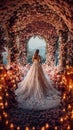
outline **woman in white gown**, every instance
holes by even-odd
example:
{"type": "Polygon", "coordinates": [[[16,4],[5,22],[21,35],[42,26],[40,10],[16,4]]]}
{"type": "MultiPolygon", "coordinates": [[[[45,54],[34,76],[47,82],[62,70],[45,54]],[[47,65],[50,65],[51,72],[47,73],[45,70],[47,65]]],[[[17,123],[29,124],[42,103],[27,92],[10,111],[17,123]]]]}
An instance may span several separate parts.
{"type": "Polygon", "coordinates": [[[39,50],[37,49],[35,52],[35,53],[32,59],[33,63],[25,78],[18,84],[18,88],[15,91],[16,96],[18,103],[19,107],[21,107],[27,109],[31,109],[40,110],[47,109],[55,107],[60,104],[60,92],[54,88],[52,82],[49,77],[50,76],[45,75],[44,70],[43,72],[42,66],[40,62],[41,62],[41,58],[39,54],[39,50]]]}

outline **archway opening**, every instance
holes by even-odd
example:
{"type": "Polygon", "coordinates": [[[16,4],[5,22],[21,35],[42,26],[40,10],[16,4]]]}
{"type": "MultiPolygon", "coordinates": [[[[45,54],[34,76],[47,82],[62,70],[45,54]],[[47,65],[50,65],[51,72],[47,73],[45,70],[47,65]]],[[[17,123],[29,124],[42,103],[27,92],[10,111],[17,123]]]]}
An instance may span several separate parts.
{"type": "Polygon", "coordinates": [[[27,62],[31,64],[32,62],[32,57],[36,49],[39,49],[39,53],[41,57],[41,61],[43,64],[46,60],[46,43],[45,39],[39,36],[34,36],[30,38],[27,45],[27,62]]]}

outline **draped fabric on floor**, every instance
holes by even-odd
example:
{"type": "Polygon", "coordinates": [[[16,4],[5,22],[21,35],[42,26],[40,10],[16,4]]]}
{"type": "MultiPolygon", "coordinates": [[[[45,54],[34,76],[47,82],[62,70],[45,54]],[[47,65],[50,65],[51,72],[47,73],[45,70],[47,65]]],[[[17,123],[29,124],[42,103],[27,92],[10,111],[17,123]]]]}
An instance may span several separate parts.
{"type": "Polygon", "coordinates": [[[18,87],[15,92],[17,101],[18,101],[18,106],[22,108],[29,109],[39,109],[39,110],[51,108],[55,107],[60,104],[60,92],[54,88],[53,84],[49,77],[50,76],[47,76],[44,72],[40,63],[36,60],[35,59],[31,67],[26,76],[18,85],[18,87]]]}

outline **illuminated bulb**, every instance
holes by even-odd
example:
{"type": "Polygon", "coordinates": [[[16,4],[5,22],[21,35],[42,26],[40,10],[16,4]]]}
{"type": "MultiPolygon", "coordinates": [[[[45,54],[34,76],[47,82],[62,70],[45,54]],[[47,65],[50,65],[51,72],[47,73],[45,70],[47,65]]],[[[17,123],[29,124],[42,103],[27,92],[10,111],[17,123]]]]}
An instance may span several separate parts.
{"type": "Polygon", "coordinates": [[[4,109],[4,105],[3,104],[1,108],[4,109]]]}
{"type": "Polygon", "coordinates": [[[0,96],[0,100],[2,100],[2,96],[0,96]]]}
{"type": "Polygon", "coordinates": [[[6,97],[8,97],[8,93],[6,93],[6,97]]]}
{"type": "Polygon", "coordinates": [[[5,77],[8,75],[4,74],[4,78],[5,77]]]}
{"type": "Polygon", "coordinates": [[[18,125],[17,130],[20,130],[20,127],[18,125]]]}
{"type": "Polygon", "coordinates": [[[15,128],[14,127],[13,123],[11,123],[10,126],[11,129],[15,128]]]}
{"type": "Polygon", "coordinates": [[[9,78],[12,79],[12,77],[9,78]]]}
{"type": "Polygon", "coordinates": [[[49,128],[49,124],[47,122],[45,126],[46,129],[49,128]]]}
{"type": "Polygon", "coordinates": [[[1,102],[0,104],[1,108],[3,106],[3,102],[1,102]]]}
{"type": "Polygon", "coordinates": [[[35,127],[33,125],[32,130],[35,130],[35,127]]]}
{"type": "Polygon", "coordinates": [[[0,122],[2,118],[0,115],[0,122]]]}
{"type": "Polygon", "coordinates": [[[73,119],[73,113],[71,116],[71,119],[73,119]]]}
{"type": "Polygon", "coordinates": [[[7,114],[5,113],[7,112],[3,111],[3,115],[7,114]]]}
{"type": "Polygon", "coordinates": [[[60,118],[60,122],[63,122],[63,118],[60,118]]]}
{"type": "Polygon", "coordinates": [[[45,129],[44,125],[41,129],[41,130],[45,130],[45,129]]]}
{"type": "Polygon", "coordinates": [[[73,88],[72,85],[69,85],[69,89],[72,89],[73,88]]]}
{"type": "Polygon", "coordinates": [[[5,92],[7,92],[7,89],[5,89],[5,92]]]}
{"type": "Polygon", "coordinates": [[[2,86],[0,84],[0,90],[2,90],[2,86]]]}
{"type": "Polygon", "coordinates": [[[16,84],[14,84],[13,87],[16,88],[16,84]]]}
{"type": "Polygon", "coordinates": [[[58,130],[58,127],[56,125],[54,129],[57,130],[58,130]]]}
{"type": "Polygon", "coordinates": [[[29,130],[29,127],[26,127],[25,130],[29,130]]]}
{"type": "Polygon", "coordinates": [[[68,119],[68,116],[67,116],[63,119],[66,120],[68,119]]]}
{"type": "Polygon", "coordinates": [[[71,106],[72,105],[68,104],[68,109],[71,109],[71,106]]]}
{"type": "Polygon", "coordinates": [[[63,112],[65,112],[65,108],[64,107],[63,112]]]}
{"type": "Polygon", "coordinates": [[[63,97],[63,99],[66,99],[66,94],[64,94],[63,97]]]}
{"type": "Polygon", "coordinates": [[[6,108],[8,106],[8,102],[6,100],[5,105],[6,108]]]}
{"type": "Polygon", "coordinates": [[[0,69],[2,70],[3,68],[1,65],[0,69]]]}
{"type": "Polygon", "coordinates": [[[12,83],[15,83],[15,80],[12,80],[12,83]]]}
{"type": "Polygon", "coordinates": [[[71,114],[73,114],[73,110],[72,109],[71,114]]]}
{"type": "Polygon", "coordinates": [[[6,125],[9,125],[7,124],[9,123],[7,119],[5,122],[6,125]]]}
{"type": "Polygon", "coordinates": [[[67,130],[70,130],[70,125],[68,125],[67,130]]]}
{"type": "Polygon", "coordinates": [[[1,80],[4,80],[4,77],[1,77],[1,80]]]}
{"type": "Polygon", "coordinates": [[[4,116],[7,117],[7,113],[6,112],[4,116]]]}

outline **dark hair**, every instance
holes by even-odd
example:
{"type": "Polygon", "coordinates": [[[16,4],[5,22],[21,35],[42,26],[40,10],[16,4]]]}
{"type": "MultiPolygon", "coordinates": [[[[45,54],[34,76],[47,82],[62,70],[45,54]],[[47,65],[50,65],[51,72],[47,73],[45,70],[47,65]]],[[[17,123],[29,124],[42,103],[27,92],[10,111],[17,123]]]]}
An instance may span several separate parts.
{"type": "Polygon", "coordinates": [[[34,52],[38,54],[39,53],[39,49],[35,49],[37,50],[34,52]]]}

